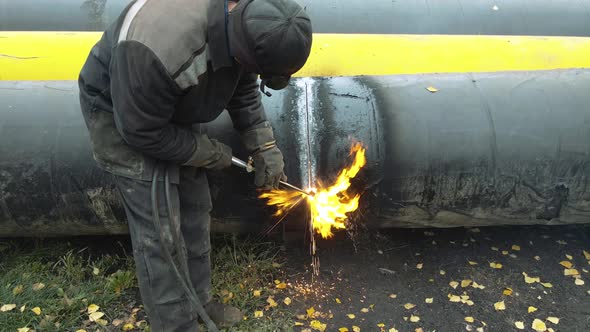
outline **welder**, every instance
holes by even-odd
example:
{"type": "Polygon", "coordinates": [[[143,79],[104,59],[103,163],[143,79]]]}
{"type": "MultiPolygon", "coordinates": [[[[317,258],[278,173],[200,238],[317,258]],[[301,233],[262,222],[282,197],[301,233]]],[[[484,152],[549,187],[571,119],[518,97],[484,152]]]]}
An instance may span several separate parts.
{"type": "Polygon", "coordinates": [[[254,183],[262,189],[276,188],[280,180],[285,180],[283,156],[276,144],[272,127],[267,119],[261,102],[262,94],[271,95],[265,88],[278,90],[287,86],[291,76],[305,64],[310,53],[312,41],[312,26],[305,9],[292,0],[243,0],[236,2],[225,0],[137,0],[130,3],[92,48],[79,76],[80,101],[94,157],[98,166],[113,176],[124,205],[130,232],[140,291],[152,331],[197,331],[199,318],[187,292],[183,289],[165,252],[173,253],[175,259],[185,257],[190,285],[209,318],[220,326],[230,326],[243,319],[241,310],[215,300],[212,293],[210,251],[210,213],[212,206],[206,174],[207,170],[221,170],[231,165],[232,148],[200,132],[199,124],[212,121],[226,109],[245,147],[253,158],[255,172],[254,183]],[[162,236],[161,231],[172,235],[176,230],[185,244],[183,256],[171,236],[162,236]],[[168,202],[153,200],[152,190],[157,196],[170,198],[168,202]],[[152,185],[164,181],[166,177],[171,187],[152,185]],[[177,211],[179,224],[175,225],[172,211],[177,211]],[[159,217],[162,230],[154,221],[154,215],[159,217]]]}

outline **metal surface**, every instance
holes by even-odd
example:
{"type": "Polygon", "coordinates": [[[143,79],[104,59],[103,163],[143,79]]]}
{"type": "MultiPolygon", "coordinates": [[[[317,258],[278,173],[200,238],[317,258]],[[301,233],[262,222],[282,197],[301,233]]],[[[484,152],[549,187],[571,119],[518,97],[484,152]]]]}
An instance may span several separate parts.
{"type": "MultiPolygon", "coordinates": [[[[349,163],[349,148],[355,139],[367,147],[367,165],[353,182],[352,189],[363,193],[361,200],[362,221],[373,227],[449,227],[463,225],[540,224],[590,223],[590,94],[590,70],[563,71],[322,78],[296,78],[287,90],[274,92],[272,98],[264,98],[265,108],[274,127],[278,145],[285,156],[287,177],[291,183],[308,186],[309,174],[328,183],[349,163]],[[428,92],[429,85],[437,87],[438,93],[428,92]]],[[[110,177],[98,169],[93,162],[86,131],[79,109],[75,82],[6,82],[0,82],[0,208],[0,236],[96,234],[127,233],[123,210],[110,177]]],[[[251,175],[238,169],[209,173],[214,207],[213,231],[255,231],[271,223],[272,210],[259,199],[251,175]]],[[[203,127],[208,134],[232,146],[237,157],[247,157],[227,115],[223,113],[219,119],[203,127]]],[[[287,225],[304,227],[302,219],[295,219],[287,225]]]]}
{"type": "MultiPolygon", "coordinates": [[[[362,0],[298,0],[304,5],[312,20],[315,32],[361,33],[432,34],[470,34],[576,36],[590,36],[590,2],[583,0],[440,0],[435,1],[421,0],[373,0],[369,2],[362,0]]],[[[0,31],[30,30],[35,31],[102,31],[113,21],[128,3],[127,0],[59,0],[52,1],[42,0],[0,0],[0,31]]]]}

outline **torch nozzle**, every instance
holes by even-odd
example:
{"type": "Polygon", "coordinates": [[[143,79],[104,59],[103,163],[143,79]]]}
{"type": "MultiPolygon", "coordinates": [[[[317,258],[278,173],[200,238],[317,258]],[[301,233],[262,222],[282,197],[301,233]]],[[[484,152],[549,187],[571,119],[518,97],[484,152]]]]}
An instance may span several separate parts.
{"type": "MultiPolygon", "coordinates": [[[[232,164],[239,167],[246,169],[247,172],[251,172],[255,170],[253,166],[251,164],[244,161],[236,157],[232,156],[232,164]]],[[[280,184],[288,188],[309,196],[314,196],[312,192],[307,192],[300,188],[289,183],[284,181],[280,181],[280,184]]]]}

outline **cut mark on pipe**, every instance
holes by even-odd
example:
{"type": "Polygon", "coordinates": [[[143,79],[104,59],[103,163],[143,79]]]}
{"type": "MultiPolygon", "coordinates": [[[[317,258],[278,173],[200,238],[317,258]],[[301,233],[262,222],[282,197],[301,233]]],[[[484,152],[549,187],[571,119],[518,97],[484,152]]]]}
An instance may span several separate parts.
{"type": "Polygon", "coordinates": [[[0,53],[0,57],[5,57],[13,59],[24,60],[37,59],[42,57],[36,56],[17,56],[6,54],[4,54],[0,53]]]}
{"type": "Polygon", "coordinates": [[[314,141],[313,135],[315,124],[313,113],[313,108],[315,97],[313,88],[315,84],[314,80],[310,78],[302,78],[297,80],[295,85],[299,91],[298,98],[296,103],[297,107],[297,132],[299,137],[298,148],[299,152],[301,179],[303,189],[311,187],[315,181],[316,167],[316,162],[312,149],[314,141]]]}

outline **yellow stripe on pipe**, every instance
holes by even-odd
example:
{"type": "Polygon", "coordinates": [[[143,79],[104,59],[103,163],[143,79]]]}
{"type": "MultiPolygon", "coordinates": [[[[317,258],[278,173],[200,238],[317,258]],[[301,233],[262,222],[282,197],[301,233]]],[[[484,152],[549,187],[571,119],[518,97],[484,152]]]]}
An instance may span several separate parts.
{"type": "MultiPolygon", "coordinates": [[[[314,34],[312,53],[306,65],[295,76],[336,76],[383,75],[453,72],[487,72],[521,70],[539,70],[590,67],[590,37],[487,36],[479,35],[394,35],[344,34],[314,34]]],[[[75,80],[91,48],[101,37],[101,32],[0,32],[0,80],[75,80]]]]}

